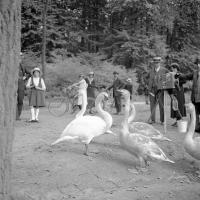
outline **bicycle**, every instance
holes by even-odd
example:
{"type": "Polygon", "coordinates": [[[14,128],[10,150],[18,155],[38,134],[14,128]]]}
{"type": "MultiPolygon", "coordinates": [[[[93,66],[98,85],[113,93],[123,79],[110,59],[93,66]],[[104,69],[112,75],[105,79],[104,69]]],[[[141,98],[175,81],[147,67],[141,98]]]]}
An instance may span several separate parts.
{"type": "Polygon", "coordinates": [[[55,97],[49,102],[48,107],[49,112],[54,116],[59,117],[63,116],[66,112],[70,112],[74,113],[74,110],[77,105],[78,96],[77,92],[74,92],[74,90],[70,90],[67,88],[62,88],[62,90],[63,96],[59,97],[55,97]]]}

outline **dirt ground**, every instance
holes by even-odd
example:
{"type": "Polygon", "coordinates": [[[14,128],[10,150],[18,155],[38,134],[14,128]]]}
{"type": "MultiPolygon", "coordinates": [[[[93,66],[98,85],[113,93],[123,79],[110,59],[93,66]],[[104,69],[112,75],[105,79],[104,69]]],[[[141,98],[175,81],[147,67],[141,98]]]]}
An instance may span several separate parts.
{"type": "MultiPolygon", "coordinates": [[[[13,160],[12,181],[13,191],[24,196],[28,199],[37,200],[64,200],[68,199],[87,200],[144,200],[148,199],[155,200],[200,200],[200,179],[195,168],[199,164],[186,154],[183,153],[182,144],[184,134],[178,133],[177,128],[171,127],[172,120],[168,119],[167,136],[173,140],[173,142],[158,142],[161,148],[165,151],[169,158],[175,161],[175,164],[167,163],[151,163],[148,172],[136,173],[135,167],[137,160],[131,155],[121,148],[118,141],[118,137],[111,135],[104,135],[94,139],[89,148],[90,153],[88,157],[83,155],[84,147],[82,144],[73,144],[65,142],[59,144],[53,147],[49,145],[57,139],[62,131],[69,122],[73,119],[73,115],[67,114],[62,117],[55,117],[50,114],[46,107],[40,111],[40,123],[27,123],[26,121],[30,116],[29,110],[23,111],[22,117],[21,121],[16,122],[15,135],[13,150],[13,160]]],[[[149,106],[143,104],[136,107],[137,113],[136,121],[147,121],[149,114],[149,106]]],[[[123,116],[113,116],[114,122],[113,131],[118,134],[121,120],[123,116]]],[[[163,127],[156,123],[155,127],[163,131],[163,127]]]]}

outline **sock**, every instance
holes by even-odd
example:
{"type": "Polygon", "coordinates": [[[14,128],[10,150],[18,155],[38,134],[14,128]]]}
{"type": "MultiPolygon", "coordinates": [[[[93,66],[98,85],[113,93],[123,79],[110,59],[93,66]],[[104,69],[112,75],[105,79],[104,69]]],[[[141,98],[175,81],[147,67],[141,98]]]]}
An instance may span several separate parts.
{"type": "Polygon", "coordinates": [[[35,119],[38,120],[39,112],[39,108],[36,108],[36,110],[35,119]]]}
{"type": "Polygon", "coordinates": [[[35,112],[34,107],[31,107],[31,120],[35,120],[35,112]]]}

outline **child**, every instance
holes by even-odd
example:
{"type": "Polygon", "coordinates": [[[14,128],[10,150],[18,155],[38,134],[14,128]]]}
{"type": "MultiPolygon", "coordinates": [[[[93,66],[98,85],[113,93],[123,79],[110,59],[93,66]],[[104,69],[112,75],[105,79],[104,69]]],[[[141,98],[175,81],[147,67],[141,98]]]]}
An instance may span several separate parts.
{"type": "Polygon", "coordinates": [[[87,84],[84,78],[84,76],[85,75],[81,74],[79,76],[79,82],[75,83],[67,88],[71,89],[73,87],[77,87],[78,89],[78,102],[77,104],[80,110],[81,110],[82,104],[82,97],[83,99],[82,94],[82,92],[85,92],[87,95],[87,91],[86,90],[88,85],[87,84]]]}
{"type": "Polygon", "coordinates": [[[29,97],[29,105],[31,109],[31,120],[30,118],[29,122],[38,122],[39,110],[40,107],[44,107],[45,105],[45,99],[44,92],[46,89],[46,87],[44,81],[41,77],[41,73],[40,69],[36,67],[32,71],[32,75],[28,80],[26,87],[30,89],[31,89],[29,97]]]}

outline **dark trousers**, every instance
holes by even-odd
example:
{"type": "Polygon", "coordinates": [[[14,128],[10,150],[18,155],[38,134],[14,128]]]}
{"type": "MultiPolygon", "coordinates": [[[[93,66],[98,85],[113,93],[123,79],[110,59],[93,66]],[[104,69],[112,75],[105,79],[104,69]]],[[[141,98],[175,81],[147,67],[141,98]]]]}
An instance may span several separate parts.
{"type": "Polygon", "coordinates": [[[151,115],[151,120],[155,122],[156,112],[156,108],[157,104],[159,104],[160,116],[160,121],[163,122],[164,122],[164,91],[160,91],[156,94],[154,95],[156,96],[149,95],[150,99],[150,103],[151,115]]]}
{"type": "Polygon", "coordinates": [[[116,111],[117,113],[121,112],[121,96],[119,95],[115,96],[114,97],[115,105],[116,111]]]}
{"type": "Polygon", "coordinates": [[[17,99],[16,114],[16,119],[20,119],[21,113],[22,113],[23,105],[24,95],[24,91],[18,91],[17,94],[17,99]]]}
{"type": "Polygon", "coordinates": [[[199,120],[200,110],[200,103],[194,103],[196,115],[196,124],[195,129],[200,131],[200,120],[199,122],[200,118],[199,120]]]}

